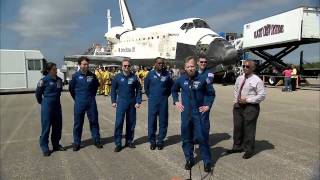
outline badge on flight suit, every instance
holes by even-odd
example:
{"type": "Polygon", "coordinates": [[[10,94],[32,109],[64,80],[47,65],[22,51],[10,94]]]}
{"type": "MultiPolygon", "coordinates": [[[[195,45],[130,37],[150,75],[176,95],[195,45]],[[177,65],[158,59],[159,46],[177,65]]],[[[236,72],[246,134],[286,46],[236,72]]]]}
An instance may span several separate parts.
{"type": "Polygon", "coordinates": [[[200,84],[200,82],[198,81],[194,81],[193,83],[193,87],[194,89],[198,89],[198,88],[200,84]]]}
{"type": "Polygon", "coordinates": [[[162,82],[166,81],[166,77],[164,76],[162,76],[161,79],[162,82]]]}
{"type": "Polygon", "coordinates": [[[188,85],[188,81],[184,81],[184,85],[187,86],[188,85]]]}
{"type": "Polygon", "coordinates": [[[51,81],[49,84],[50,85],[54,85],[55,83],[51,81]]]}
{"type": "Polygon", "coordinates": [[[83,76],[79,76],[80,81],[82,78],[83,80],[83,76]]]}
{"type": "Polygon", "coordinates": [[[134,79],[133,78],[129,78],[128,80],[128,84],[133,84],[134,79]]]}
{"type": "Polygon", "coordinates": [[[121,78],[122,83],[124,80],[124,78],[121,78]]]}
{"type": "Polygon", "coordinates": [[[154,79],[158,78],[156,77],[158,76],[154,75],[154,79]]]}
{"type": "Polygon", "coordinates": [[[92,82],[93,78],[93,76],[87,76],[87,82],[92,82]]]}
{"type": "Polygon", "coordinates": [[[212,73],[208,73],[208,76],[206,80],[207,83],[210,84],[213,82],[214,74],[212,73]]]}

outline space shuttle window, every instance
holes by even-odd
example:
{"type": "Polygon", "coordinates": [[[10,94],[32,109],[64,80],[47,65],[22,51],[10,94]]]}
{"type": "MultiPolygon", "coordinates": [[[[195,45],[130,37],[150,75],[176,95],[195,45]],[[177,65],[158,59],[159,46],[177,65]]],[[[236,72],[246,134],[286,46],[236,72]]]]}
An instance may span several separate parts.
{"type": "Polygon", "coordinates": [[[197,19],[193,21],[196,28],[210,28],[208,24],[204,21],[200,19],[197,19]]]}
{"type": "Polygon", "coordinates": [[[192,23],[188,23],[188,29],[190,29],[194,27],[194,24],[192,23]]]}
{"type": "Polygon", "coordinates": [[[184,23],[180,28],[183,30],[185,30],[188,24],[186,23],[184,23]]]}

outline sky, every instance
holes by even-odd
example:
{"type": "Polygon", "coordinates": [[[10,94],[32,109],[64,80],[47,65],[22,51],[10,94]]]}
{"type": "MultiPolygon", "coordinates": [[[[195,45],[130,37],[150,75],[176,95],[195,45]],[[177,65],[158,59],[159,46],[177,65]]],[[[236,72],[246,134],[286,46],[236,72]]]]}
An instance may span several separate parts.
{"type": "MultiPolygon", "coordinates": [[[[48,60],[58,63],[59,65],[63,64],[63,57],[67,55],[79,54],[85,51],[94,43],[107,44],[104,35],[107,30],[107,26],[106,13],[107,9],[111,9],[112,19],[112,26],[117,26],[121,25],[118,0],[1,0],[0,9],[0,49],[39,49],[48,60]]],[[[263,18],[302,6],[320,7],[319,0],[214,0],[127,0],[128,7],[134,22],[137,27],[146,27],[192,17],[204,18],[215,32],[231,32],[242,33],[243,25],[263,18]]],[[[304,50],[304,59],[308,62],[320,61],[320,43],[303,45],[283,59],[289,63],[299,63],[299,52],[304,50]]]]}

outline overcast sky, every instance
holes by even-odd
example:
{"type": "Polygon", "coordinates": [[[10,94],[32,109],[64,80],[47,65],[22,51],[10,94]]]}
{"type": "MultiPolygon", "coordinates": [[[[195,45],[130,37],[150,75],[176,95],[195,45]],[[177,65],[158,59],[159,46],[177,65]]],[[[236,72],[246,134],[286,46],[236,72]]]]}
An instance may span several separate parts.
{"type": "MultiPolygon", "coordinates": [[[[62,64],[63,60],[63,56],[82,53],[94,43],[105,44],[104,34],[107,26],[106,19],[106,10],[111,8],[112,20],[112,26],[120,25],[120,17],[118,4],[118,0],[1,0],[0,12],[1,16],[0,22],[1,34],[1,49],[40,49],[47,59],[62,64]]],[[[243,24],[257,20],[301,6],[315,6],[319,7],[319,0],[223,0],[127,0],[128,7],[130,11],[136,26],[141,27],[145,27],[182,19],[192,17],[199,17],[205,19],[215,32],[233,32],[242,33],[243,24]]],[[[288,56],[284,58],[286,62],[298,63],[300,51],[304,49],[305,61],[312,61],[319,60],[320,52],[320,43],[301,46],[288,56]]]]}

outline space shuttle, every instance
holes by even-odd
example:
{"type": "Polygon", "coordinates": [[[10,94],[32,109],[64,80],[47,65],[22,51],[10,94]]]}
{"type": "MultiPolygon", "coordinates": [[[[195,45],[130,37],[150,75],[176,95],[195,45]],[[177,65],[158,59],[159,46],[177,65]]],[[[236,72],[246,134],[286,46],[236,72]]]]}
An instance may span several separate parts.
{"type": "Polygon", "coordinates": [[[111,16],[109,10],[107,15],[108,21],[108,29],[104,36],[106,39],[109,50],[109,55],[99,55],[88,57],[91,59],[106,59],[111,63],[120,63],[123,57],[131,58],[132,64],[143,66],[153,66],[155,57],[162,57],[166,59],[169,64],[179,67],[183,67],[184,61],[185,58],[192,55],[197,56],[201,54],[205,54],[208,61],[208,66],[213,67],[220,64],[225,65],[234,64],[239,58],[238,52],[232,44],[212,30],[206,22],[206,21],[200,18],[190,18],[149,27],[142,28],[136,27],[127,5],[126,0],[119,0],[119,3],[122,26],[117,26],[111,27],[111,16]]]}
{"type": "Polygon", "coordinates": [[[128,57],[132,60],[134,64],[145,65],[153,64],[152,58],[163,57],[171,64],[175,64],[181,66],[187,56],[194,55],[205,54],[207,57],[209,66],[213,66],[221,64],[225,65],[234,63],[240,58],[237,51],[232,44],[212,30],[206,22],[200,18],[190,18],[154,26],[142,28],[136,27],[132,18],[125,0],[119,0],[119,3],[122,26],[110,27],[105,35],[105,37],[111,49],[111,56],[117,56],[128,57]]]}

